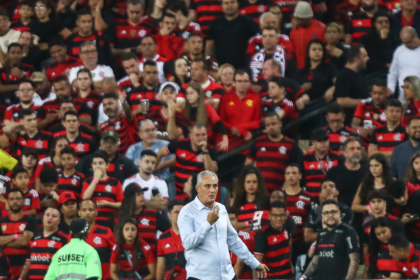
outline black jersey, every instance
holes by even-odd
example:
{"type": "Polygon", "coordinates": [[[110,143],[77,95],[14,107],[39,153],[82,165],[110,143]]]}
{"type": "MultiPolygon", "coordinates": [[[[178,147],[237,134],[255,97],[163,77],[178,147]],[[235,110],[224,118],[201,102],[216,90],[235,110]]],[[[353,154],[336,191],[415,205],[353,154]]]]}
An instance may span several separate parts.
{"type": "Polygon", "coordinates": [[[354,253],[360,253],[359,239],[356,231],[349,225],[342,223],[333,230],[324,229],[318,234],[315,255],[319,256],[317,271],[317,279],[329,280],[345,279],[347,274],[350,261],[349,254],[354,253]]]}

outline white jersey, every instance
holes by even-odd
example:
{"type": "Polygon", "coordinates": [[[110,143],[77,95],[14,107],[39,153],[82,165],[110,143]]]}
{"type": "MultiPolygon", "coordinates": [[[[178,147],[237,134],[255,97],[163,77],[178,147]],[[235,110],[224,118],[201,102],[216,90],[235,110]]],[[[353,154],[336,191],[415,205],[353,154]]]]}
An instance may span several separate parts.
{"type": "MultiPolygon", "coordinates": [[[[160,83],[162,84],[166,82],[167,82],[163,68],[164,68],[164,62],[159,59],[160,57],[160,55],[156,55],[153,60],[157,63],[156,64],[158,72],[158,78],[160,83]]],[[[139,70],[142,72],[143,72],[143,68],[144,66],[143,61],[144,63],[144,57],[140,62],[139,66],[139,70]]]]}
{"type": "MultiPolygon", "coordinates": [[[[6,35],[0,36],[0,47],[5,55],[7,52],[8,46],[12,43],[18,42],[19,39],[22,32],[11,29],[5,34],[6,35]]],[[[1,62],[0,65],[1,67],[1,62]]]]}
{"type": "MultiPolygon", "coordinates": [[[[114,74],[113,70],[109,66],[103,65],[98,64],[93,70],[90,70],[92,74],[93,82],[99,82],[103,80],[104,78],[109,77],[115,77],[114,74]]],[[[73,82],[77,77],[77,72],[81,69],[86,67],[82,65],[83,66],[80,66],[74,67],[70,69],[69,77],[69,81],[71,85],[73,82]]]]}
{"type": "Polygon", "coordinates": [[[141,175],[137,174],[125,180],[123,186],[123,191],[127,185],[131,183],[135,183],[139,184],[142,188],[146,188],[147,187],[148,189],[144,194],[146,200],[150,200],[152,196],[152,188],[157,187],[163,199],[164,198],[169,198],[168,192],[168,188],[166,182],[155,176],[151,176],[151,177],[148,181],[144,181],[140,176],[141,175]]]}

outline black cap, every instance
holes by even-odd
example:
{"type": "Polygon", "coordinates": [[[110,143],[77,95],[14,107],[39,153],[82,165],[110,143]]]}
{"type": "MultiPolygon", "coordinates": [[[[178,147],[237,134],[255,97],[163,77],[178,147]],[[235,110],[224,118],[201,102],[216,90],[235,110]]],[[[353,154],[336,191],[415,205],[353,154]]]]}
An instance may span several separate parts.
{"type": "Polygon", "coordinates": [[[322,128],[318,128],[314,130],[311,135],[311,140],[318,141],[324,140],[328,140],[329,138],[328,131],[322,128]]]}
{"type": "Polygon", "coordinates": [[[84,234],[88,232],[89,228],[89,224],[85,219],[81,218],[74,218],[71,223],[70,226],[70,231],[73,235],[78,234],[84,234]]]}
{"type": "Polygon", "coordinates": [[[32,154],[36,156],[38,156],[38,151],[34,148],[31,147],[27,147],[23,149],[22,154],[23,155],[27,155],[32,154]]]}
{"type": "Polygon", "coordinates": [[[141,186],[139,184],[135,183],[131,183],[127,185],[124,190],[124,197],[129,197],[127,196],[134,195],[136,193],[144,192],[148,190],[150,188],[144,187],[146,188],[141,188],[141,186]]]}

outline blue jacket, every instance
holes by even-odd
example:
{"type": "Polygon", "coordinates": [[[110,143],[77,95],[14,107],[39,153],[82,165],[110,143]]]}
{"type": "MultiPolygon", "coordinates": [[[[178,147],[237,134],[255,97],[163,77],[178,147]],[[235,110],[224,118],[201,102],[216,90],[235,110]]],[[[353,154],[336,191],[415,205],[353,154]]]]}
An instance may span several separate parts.
{"type": "MultiPolygon", "coordinates": [[[[402,11],[401,11],[397,13],[392,17],[391,29],[391,33],[392,32],[398,36],[400,36],[400,32],[402,28],[402,19],[401,21],[402,15],[402,11]]],[[[420,33],[420,10],[417,10],[414,16],[413,21],[413,26],[416,30],[419,35],[420,33]]]]}

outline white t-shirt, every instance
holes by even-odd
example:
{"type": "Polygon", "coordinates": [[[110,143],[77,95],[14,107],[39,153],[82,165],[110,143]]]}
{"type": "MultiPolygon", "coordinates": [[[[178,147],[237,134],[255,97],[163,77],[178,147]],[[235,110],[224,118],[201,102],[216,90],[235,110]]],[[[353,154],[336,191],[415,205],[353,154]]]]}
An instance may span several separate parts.
{"type": "MultiPolygon", "coordinates": [[[[115,77],[114,74],[113,70],[109,66],[103,65],[98,64],[93,70],[90,70],[92,74],[93,82],[99,82],[103,80],[104,78],[109,77],[115,77]]],[[[69,81],[71,85],[73,82],[77,77],[77,72],[82,68],[86,68],[83,66],[78,66],[70,69],[69,77],[69,81]]]]}
{"type": "Polygon", "coordinates": [[[152,196],[152,188],[157,187],[163,199],[164,198],[169,198],[168,192],[168,188],[166,182],[162,180],[155,176],[151,176],[151,177],[148,181],[144,181],[140,176],[141,175],[137,174],[125,180],[123,186],[123,191],[127,185],[131,183],[135,183],[139,184],[142,188],[149,188],[144,194],[146,200],[150,200],[152,196]]]}
{"type": "MultiPolygon", "coordinates": [[[[163,68],[164,68],[164,62],[159,60],[160,55],[156,55],[154,59],[153,59],[156,63],[157,68],[158,72],[158,78],[160,83],[162,84],[166,82],[167,82],[163,68]]],[[[139,69],[142,73],[143,71],[144,63],[141,61],[139,65],[139,69]]]]}
{"type": "MultiPolygon", "coordinates": [[[[6,35],[0,36],[0,46],[4,54],[7,54],[7,50],[8,46],[12,43],[18,42],[19,39],[22,32],[11,29],[5,34],[6,35]]],[[[2,66],[1,64],[0,62],[0,66],[2,66]]]]}

